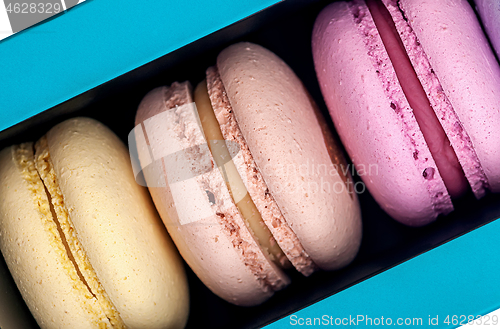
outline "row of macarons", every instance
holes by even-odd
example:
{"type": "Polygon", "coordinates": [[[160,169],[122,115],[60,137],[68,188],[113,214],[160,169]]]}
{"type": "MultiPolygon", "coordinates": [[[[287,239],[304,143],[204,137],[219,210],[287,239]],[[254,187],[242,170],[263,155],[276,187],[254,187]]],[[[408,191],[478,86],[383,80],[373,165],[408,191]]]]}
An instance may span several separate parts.
{"type": "MultiPolygon", "coordinates": [[[[254,43],[238,43],[221,51],[214,66],[207,69],[205,79],[193,88],[188,81],[157,88],[146,94],[137,111],[136,125],[129,136],[129,149],[103,124],[88,118],[73,118],[57,125],[35,143],[18,144],[0,151],[0,249],[27,304],[41,328],[69,327],[74,328],[105,327],[152,328],[185,327],[189,311],[188,285],[179,253],[204,284],[222,298],[234,304],[248,306],[260,304],[291,282],[287,273],[292,267],[307,277],[318,270],[335,270],[346,266],[356,257],[362,238],[361,209],[345,157],[312,98],[292,69],[272,52],[254,43]]],[[[452,200],[470,192],[479,198],[500,188],[500,66],[473,8],[465,1],[384,0],[372,1],[335,2],[325,8],[316,19],[312,37],[312,51],[319,84],[334,125],[349,156],[357,168],[377,166],[377,170],[360,176],[379,205],[395,219],[409,226],[423,226],[454,210],[452,200]]],[[[487,10],[490,1],[476,3],[493,46],[499,46],[500,10],[487,10]]]]}

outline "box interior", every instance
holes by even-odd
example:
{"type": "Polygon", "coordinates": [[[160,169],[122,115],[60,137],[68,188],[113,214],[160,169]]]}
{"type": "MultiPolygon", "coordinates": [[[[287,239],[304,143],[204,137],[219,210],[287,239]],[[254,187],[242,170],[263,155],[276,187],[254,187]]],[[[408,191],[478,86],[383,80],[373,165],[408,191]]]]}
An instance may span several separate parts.
{"type": "MultiPolygon", "coordinates": [[[[217,54],[228,45],[240,41],[255,42],[273,51],[285,61],[302,80],[323,113],[332,132],[333,128],[316,79],[310,46],[311,31],[318,12],[331,1],[316,0],[307,2],[289,1],[279,3],[228,27],[175,51],[29,119],[0,133],[0,148],[27,141],[35,141],[54,125],[70,117],[85,116],[94,118],[109,126],[126,144],[128,134],[134,126],[135,111],[143,96],[151,89],[177,81],[189,80],[194,86],[203,79],[206,68],[215,64],[217,54]]],[[[361,281],[500,217],[500,195],[491,194],[477,201],[471,193],[459,200],[454,201],[455,211],[446,217],[440,217],[436,222],[421,228],[410,228],[396,222],[381,210],[368,191],[359,195],[363,221],[363,239],[359,253],[354,262],[344,269],[334,272],[319,271],[308,278],[303,277],[297,272],[289,271],[293,283],[262,305],[250,308],[234,306],[222,300],[209,291],[186,266],[190,286],[191,308],[187,328],[251,328],[260,327],[349,287],[361,281]]],[[[0,273],[9,285],[14,285],[2,257],[0,263],[0,273]]],[[[33,327],[38,327],[24,305],[26,313],[24,321],[33,327]]],[[[12,293],[7,296],[22,304],[20,295],[14,288],[12,293]]],[[[360,177],[354,176],[358,182],[360,177]]]]}

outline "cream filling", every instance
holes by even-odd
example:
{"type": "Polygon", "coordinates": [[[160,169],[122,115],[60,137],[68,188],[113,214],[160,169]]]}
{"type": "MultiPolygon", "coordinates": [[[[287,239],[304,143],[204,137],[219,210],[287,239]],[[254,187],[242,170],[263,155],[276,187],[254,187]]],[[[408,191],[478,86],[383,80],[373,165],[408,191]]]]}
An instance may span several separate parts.
{"type": "MultiPolygon", "coordinates": [[[[87,299],[93,299],[97,300],[97,305],[92,306],[94,312],[98,313],[103,312],[105,316],[111,324],[111,328],[126,328],[117,310],[109,299],[96,274],[87,256],[76,235],[76,232],[70,219],[68,211],[64,203],[64,199],[61,191],[59,187],[55,173],[51,163],[49,150],[46,138],[42,137],[35,145],[36,153],[34,159],[34,165],[44,187],[44,191],[49,201],[50,210],[50,214],[57,230],[58,244],[62,244],[64,248],[62,255],[64,264],[67,271],[75,282],[75,286],[84,293],[87,299]]],[[[100,322],[98,328],[107,328],[106,323],[100,322]]]]}
{"type": "Polygon", "coordinates": [[[107,328],[109,323],[107,318],[100,309],[95,307],[95,297],[90,290],[86,282],[81,279],[74,262],[74,258],[69,255],[68,245],[62,238],[62,233],[59,222],[55,218],[56,214],[49,194],[40,177],[35,165],[33,150],[33,143],[26,143],[14,146],[13,151],[14,160],[23,177],[32,196],[34,205],[41,215],[42,219],[42,224],[49,237],[49,242],[52,249],[58,257],[65,272],[72,280],[72,288],[82,294],[83,300],[82,308],[87,312],[92,315],[92,328],[107,328]]]}
{"type": "MultiPolygon", "coordinates": [[[[420,129],[446,187],[452,198],[457,198],[465,194],[469,188],[463,169],[446,133],[433,108],[420,80],[426,78],[417,75],[406,49],[399,35],[393,18],[381,0],[367,0],[366,3],[392,64],[402,90],[411,108],[420,129]]],[[[433,179],[425,170],[422,176],[427,179],[433,179]]]]}
{"type": "Polygon", "coordinates": [[[194,99],[206,140],[215,162],[225,180],[227,186],[231,196],[252,235],[258,243],[263,251],[267,253],[273,262],[282,267],[288,268],[290,263],[281,264],[279,260],[287,259],[264,222],[258,210],[250,196],[233,162],[211,104],[207,88],[207,84],[205,80],[197,85],[194,94],[194,99]]]}

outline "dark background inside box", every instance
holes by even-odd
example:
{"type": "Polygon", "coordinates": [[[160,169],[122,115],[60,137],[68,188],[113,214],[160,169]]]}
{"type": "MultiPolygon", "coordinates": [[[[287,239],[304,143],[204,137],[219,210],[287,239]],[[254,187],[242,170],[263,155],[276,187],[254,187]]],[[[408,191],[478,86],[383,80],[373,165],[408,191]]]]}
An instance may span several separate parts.
{"type": "MultiPolygon", "coordinates": [[[[126,143],[128,134],[134,126],[134,115],[140,101],[147,92],[157,86],[170,84],[175,81],[189,80],[194,85],[203,79],[206,68],[215,64],[217,54],[225,47],[237,41],[251,41],[270,49],[287,62],[302,80],[324,114],[333,132],[333,125],[329,118],[316,80],[310,47],[311,31],[316,16],[329,1],[287,1],[271,7],[248,18],[115,79],[11,128],[0,133],[0,148],[16,143],[36,140],[55,124],[73,116],[90,116],[106,124],[126,143]]],[[[259,327],[333,294],[464,233],[500,217],[500,195],[490,195],[478,201],[470,194],[455,202],[456,211],[445,217],[441,217],[434,223],[422,228],[409,228],[394,221],[383,212],[368,192],[359,195],[363,219],[363,241],[358,255],[352,264],[342,270],[334,272],[319,272],[306,279],[296,272],[290,271],[291,285],[260,306],[249,308],[234,306],[222,300],[210,292],[186,266],[190,286],[191,306],[188,328],[252,328],[259,327]]],[[[0,267],[5,268],[5,262],[0,257],[0,267]]],[[[78,76],[73,81],[78,84],[78,76]]],[[[31,323],[36,327],[36,323],[31,319],[31,323]]]]}

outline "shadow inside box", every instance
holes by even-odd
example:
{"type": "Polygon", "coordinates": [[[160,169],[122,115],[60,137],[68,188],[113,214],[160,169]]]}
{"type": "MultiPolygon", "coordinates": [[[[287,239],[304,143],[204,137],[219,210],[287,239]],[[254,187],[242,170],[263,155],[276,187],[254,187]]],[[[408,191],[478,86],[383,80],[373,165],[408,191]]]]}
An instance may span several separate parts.
{"type": "MultiPolygon", "coordinates": [[[[168,85],[175,81],[189,80],[193,85],[202,80],[207,67],[215,64],[217,54],[226,46],[239,41],[251,41],[270,49],[287,62],[301,79],[327,119],[328,126],[335,133],[316,80],[310,47],[311,31],[317,14],[329,1],[318,1],[304,2],[287,0],[195,42],[89,91],[7,130],[0,133],[0,148],[16,143],[36,140],[55,124],[71,117],[82,115],[94,118],[108,125],[126,144],[129,131],[134,128],[134,118],[139,102],[148,91],[160,85],[168,85]]],[[[456,211],[427,226],[420,228],[407,227],[395,221],[382,211],[370,194],[366,192],[359,195],[363,221],[363,240],[357,257],[347,268],[333,272],[319,271],[307,278],[294,271],[289,272],[292,283],[263,304],[255,307],[239,307],[228,303],[211,293],[187,266],[191,298],[191,308],[187,328],[258,328],[338,292],[469,231],[500,217],[500,195],[491,194],[478,201],[470,194],[455,202],[456,211]]],[[[37,328],[36,324],[32,318],[27,318],[30,327],[37,328]]],[[[5,262],[1,258],[0,267],[5,269],[5,262]]],[[[355,181],[359,181],[359,177],[354,177],[355,181]]]]}
{"type": "Polygon", "coordinates": [[[350,265],[338,271],[319,271],[307,278],[293,270],[288,272],[292,283],[283,290],[278,292],[268,301],[258,306],[248,308],[233,305],[215,296],[189,271],[191,295],[191,313],[187,328],[259,328],[319,301],[427,251],[500,217],[500,195],[491,194],[478,201],[471,193],[455,203],[455,211],[447,216],[440,216],[435,222],[420,228],[407,227],[390,218],[378,205],[367,191],[359,196],[363,217],[363,238],[358,255],[350,265]]]}
{"type": "MultiPolygon", "coordinates": [[[[255,307],[241,307],[233,305],[215,296],[197,277],[189,268],[185,265],[188,277],[191,303],[187,328],[258,328],[297,311],[407,260],[500,217],[500,195],[491,194],[480,200],[475,200],[471,194],[456,203],[456,211],[445,217],[441,217],[435,222],[422,228],[411,228],[398,223],[383,212],[368,192],[359,195],[363,218],[363,239],[358,255],[350,265],[338,271],[318,271],[308,278],[292,270],[288,272],[292,282],[287,288],[278,292],[267,302],[255,307]]],[[[3,282],[7,282],[7,286],[16,287],[2,258],[0,262],[0,270],[3,282]]],[[[11,303],[18,303],[30,315],[17,289],[9,289],[11,303]]],[[[39,328],[31,315],[22,319],[24,328],[39,328]]]]}

